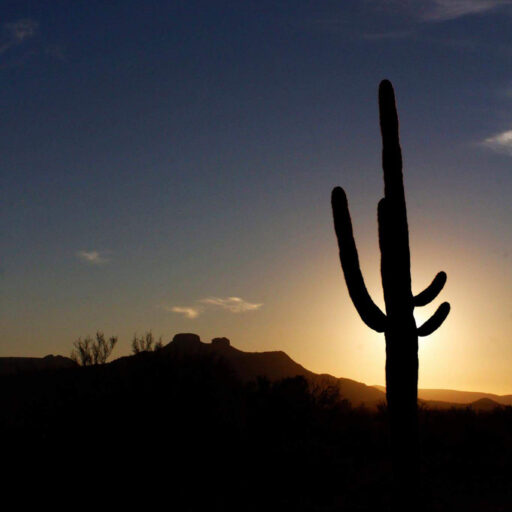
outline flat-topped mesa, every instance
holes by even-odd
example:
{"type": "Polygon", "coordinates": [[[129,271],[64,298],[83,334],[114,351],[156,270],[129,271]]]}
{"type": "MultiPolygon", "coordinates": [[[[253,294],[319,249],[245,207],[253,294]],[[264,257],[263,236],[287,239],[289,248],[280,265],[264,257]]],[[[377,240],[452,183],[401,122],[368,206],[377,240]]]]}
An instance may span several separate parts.
{"type": "Polygon", "coordinates": [[[228,338],[224,337],[216,337],[211,340],[211,344],[217,347],[229,347],[230,345],[230,341],[228,338]]]}
{"type": "MultiPolygon", "coordinates": [[[[177,333],[173,338],[171,342],[173,346],[180,347],[195,347],[207,344],[202,342],[199,335],[192,333],[177,333]]],[[[231,345],[229,339],[225,337],[216,337],[211,340],[211,344],[217,347],[221,346],[224,347],[228,347],[231,345]]]]}
{"type": "Polygon", "coordinates": [[[172,344],[178,347],[182,347],[199,346],[201,342],[199,335],[192,333],[178,333],[173,337],[172,344]]]}

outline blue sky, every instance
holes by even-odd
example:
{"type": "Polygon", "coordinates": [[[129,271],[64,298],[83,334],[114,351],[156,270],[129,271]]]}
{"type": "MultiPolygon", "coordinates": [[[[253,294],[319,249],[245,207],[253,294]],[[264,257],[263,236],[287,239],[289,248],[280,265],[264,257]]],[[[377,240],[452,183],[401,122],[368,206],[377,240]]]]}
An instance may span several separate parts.
{"type": "Polygon", "coordinates": [[[225,335],[243,350],[283,350],[311,369],[374,383],[383,383],[383,340],[366,331],[349,301],[338,262],[329,204],[330,189],[339,184],[347,190],[363,267],[376,301],[381,301],[375,207],[383,192],[376,96],[379,80],[389,78],[395,86],[401,124],[415,292],[443,268],[449,275],[443,299],[451,301],[453,310],[445,325],[421,349],[420,385],[512,393],[511,293],[512,101],[512,2],[488,0],[388,1],[98,2],[3,1],[0,13],[0,73],[2,80],[0,138],[0,167],[2,171],[2,323],[6,331],[0,355],[68,354],[75,339],[100,329],[120,337],[118,354],[127,353],[132,335],[150,329],[166,341],[176,332],[198,332],[204,340],[225,335]]]}

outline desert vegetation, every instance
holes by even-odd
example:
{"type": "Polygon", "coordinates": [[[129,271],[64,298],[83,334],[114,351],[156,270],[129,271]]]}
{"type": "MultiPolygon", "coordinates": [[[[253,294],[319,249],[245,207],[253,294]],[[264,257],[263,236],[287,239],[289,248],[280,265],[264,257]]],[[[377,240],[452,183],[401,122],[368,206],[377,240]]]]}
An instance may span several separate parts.
{"type": "Polygon", "coordinates": [[[156,342],[153,335],[151,330],[139,337],[135,333],[132,340],[132,353],[137,354],[143,352],[155,351],[161,349],[163,345],[162,336],[156,342]]]}
{"type": "MultiPolygon", "coordinates": [[[[388,436],[388,409],[383,403],[377,410],[353,406],[333,387],[312,389],[302,376],[274,381],[262,378],[242,383],[224,360],[209,354],[163,351],[144,352],[103,364],[0,378],[1,438],[9,440],[3,452],[3,463],[9,470],[4,488],[21,492],[29,484],[32,492],[23,494],[24,503],[38,503],[53,488],[60,503],[79,502],[114,507],[139,505],[151,509],[164,501],[170,509],[196,511],[209,510],[336,511],[387,510],[390,506],[391,469],[388,436]]],[[[504,407],[480,414],[469,408],[437,411],[420,408],[418,414],[423,455],[422,474],[423,478],[422,501],[434,510],[498,511],[512,507],[512,494],[509,483],[512,476],[512,407],[504,407]]]]}
{"type": "Polygon", "coordinates": [[[86,336],[84,339],[80,338],[74,342],[74,348],[71,353],[71,359],[82,366],[88,366],[92,365],[105,364],[115,347],[118,341],[117,336],[112,336],[107,340],[103,332],[101,331],[97,331],[94,339],[90,336],[86,336]]]}

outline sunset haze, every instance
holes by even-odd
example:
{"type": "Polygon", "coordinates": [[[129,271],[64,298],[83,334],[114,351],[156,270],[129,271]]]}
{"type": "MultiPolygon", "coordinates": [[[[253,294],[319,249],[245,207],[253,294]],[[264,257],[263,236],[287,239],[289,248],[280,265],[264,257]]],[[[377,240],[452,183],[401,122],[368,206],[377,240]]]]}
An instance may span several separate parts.
{"type": "Polygon", "coordinates": [[[0,136],[0,167],[2,174],[2,210],[1,319],[4,330],[0,356],[69,355],[75,340],[100,330],[120,338],[113,356],[128,355],[133,334],[150,330],[167,343],[178,332],[198,333],[204,342],[223,335],[244,352],[281,350],[307,369],[374,385],[384,385],[385,338],[367,328],[361,321],[349,297],[340,266],[330,204],[330,191],[338,184],[346,189],[363,272],[372,299],[383,309],[376,206],[383,193],[377,90],[383,77],[392,80],[397,95],[410,237],[413,293],[421,292],[441,269],[449,276],[441,297],[414,312],[419,325],[445,300],[451,302],[451,314],[436,333],[419,341],[419,387],[512,394],[512,2],[455,1],[233,2],[99,2],[3,1],[0,34],[0,74],[2,81],[0,136]]]}

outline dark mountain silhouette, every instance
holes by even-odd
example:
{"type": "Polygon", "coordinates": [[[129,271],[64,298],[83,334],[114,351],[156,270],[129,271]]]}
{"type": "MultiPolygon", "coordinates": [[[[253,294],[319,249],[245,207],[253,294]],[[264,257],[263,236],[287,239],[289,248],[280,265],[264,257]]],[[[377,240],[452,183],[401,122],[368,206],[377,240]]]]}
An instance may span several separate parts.
{"type": "MultiPolygon", "coordinates": [[[[512,405],[512,395],[498,395],[490,393],[440,389],[418,389],[418,398],[430,405],[439,404],[440,407],[460,405],[465,406],[476,402],[482,399],[489,399],[497,405],[512,405]]],[[[372,386],[381,391],[385,392],[385,387],[378,385],[372,386]]]]}
{"type": "MultiPolygon", "coordinates": [[[[166,503],[171,510],[273,511],[280,512],[291,510],[315,512],[390,510],[391,473],[386,406],[353,408],[340,394],[374,393],[368,397],[383,396],[382,392],[356,382],[312,373],[281,352],[246,353],[231,346],[227,338],[216,338],[204,344],[196,334],[181,334],[162,349],[123,357],[106,364],[42,370],[0,376],[0,435],[5,441],[2,456],[3,467],[8,469],[3,481],[4,500],[11,496],[31,506],[51,505],[52,510],[61,510],[78,501],[97,508],[121,508],[138,505],[151,510],[166,503]],[[323,382],[328,385],[317,392],[323,382]]],[[[512,407],[496,407],[487,399],[471,407],[419,407],[426,503],[432,503],[431,511],[471,510],[476,511],[511,510],[512,440],[510,433],[512,407]]]]}
{"type": "MultiPolygon", "coordinates": [[[[6,442],[2,454],[2,462],[8,473],[3,480],[4,498],[23,496],[24,505],[40,506],[56,499],[53,490],[58,484],[58,502],[51,509],[60,510],[74,502],[107,509],[139,505],[151,510],[165,504],[172,510],[267,511],[301,510],[327,512],[337,510],[369,510],[386,500],[384,483],[388,474],[383,471],[386,433],[380,413],[364,408],[353,409],[334,392],[313,393],[307,379],[301,376],[278,380],[278,374],[307,372],[283,353],[247,354],[232,347],[227,339],[217,338],[211,343],[202,343],[197,335],[179,335],[163,349],[120,358],[109,363],[0,376],[0,434],[6,442]],[[256,378],[264,370],[276,379],[256,378]],[[370,495],[363,490],[369,485],[378,491],[370,495]]],[[[378,397],[380,391],[369,388],[378,397]]]]}
{"type": "Polygon", "coordinates": [[[471,403],[470,406],[473,409],[479,411],[491,411],[498,407],[501,407],[501,404],[500,404],[495,401],[488,398],[483,398],[471,403]]]}
{"type": "Polygon", "coordinates": [[[453,409],[460,410],[468,408],[476,412],[486,412],[505,407],[505,406],[493,400],[486,398],[485,398],[469,403],[453,403],[433,400],[431,401],[426,401],[419,399],[419,403],[428,409],[449,410],[453,409]]]}
{"type": "MultiPolygon", "coordinates": [[[[378,385],[369,386],[351,379],[337,377],[327,374],[319,374],[312,372],[293,360],[284,351],[245,352],[232,346],[230,340],[224,337],[213,338],[210,343],[202,342],[197,334],[189,333],[181,333],[174,336],[173,340],[161,349],[161,355],[175,356],[182,354],[208,355],[220,358],[232,369],[237,377],[245,382],[253,381],[260,377],[273,381],[300,376],[305,377],[312,389],[324,389],[331,387],[337,389],[342,397],[350,402],[352,406],[363,406],[374,408],[386,401],[385,387],[378,385]]],[[[465,407],[471,405],[474,410],[485,410],[502,405],[512,405],[512,395],[497,395],[489,393],[438,389],[418,389],[418,400],[427,408],[447,409],[465,407]]],[[[0,376],[17,375],[35,372],[78,367],[77,363],[66,357],[49,355],[42,358],[22,357],[0,357],[0,376]]],[[[124,356],[106,365],[123,366],[132,364],[133,356],[124,356]]]]}
{"type": "Polygon", "coordinates": [[[72,368],[78,366],[77,363],[69,358],[58,355],[48,355],[42,358],[30,357],[0,357],[0,375],[14,375],[37,371],[52,370],[63,368],[72,368]]]}
{"type": "MultiPolygon", "coordinates": [[[[171,354],[209,354],[223,359],[233,370],[238,378],[244,381],[249,381],[264,377],[272,381],[301,376],[305,378],[313,389],[325,389],[329,387],[336,388],[342,397],[350,402],[352,406],[363,406],[374,408],[380,404],[385,403],[386,399],[384,386],[368,386],[362,383],[346,378],[340,378],[327,374],[317,374],[308,370],[293,360],[284,351],[250,352],[245,352],[232,346],[228,338],[214,338],[210,344],[202,342],[197,334],[187,333],[181,333],[174,336],[172,341],[162,349],[162,353],[171,354]]],[[[512,395],[499,396],[487,393],[451,391],[447,390],[419,390],[419,401],[426,408],[447,409],[471,406],[475,411],[488,410],[501,405],[512,405],[512,395]]]]}
{"type": "Polygon", "coordinates": [[[331,386],[338,389],[342,397],[350,401],[353,406],[363,405],[373,407],[385,401],[385,394],[371,386],[346,378],[337,378],[328,374],[315,374],[294,361],[284,351],[252,352],[244,352],[232,346],[227,338],[214,338],[210,344],[201,342],[198,335],[190,333],[182,333],[176,335],[170,343],[161,349],[162,354],[177,354],[182,353],[195,354],[210,354],[223,359],[233,370],[238,378],[244,381],[255,380],[259,377],[264,377],[272,381],[299,376],[305,377],[312,388],[324,389],[331,386]]]}

